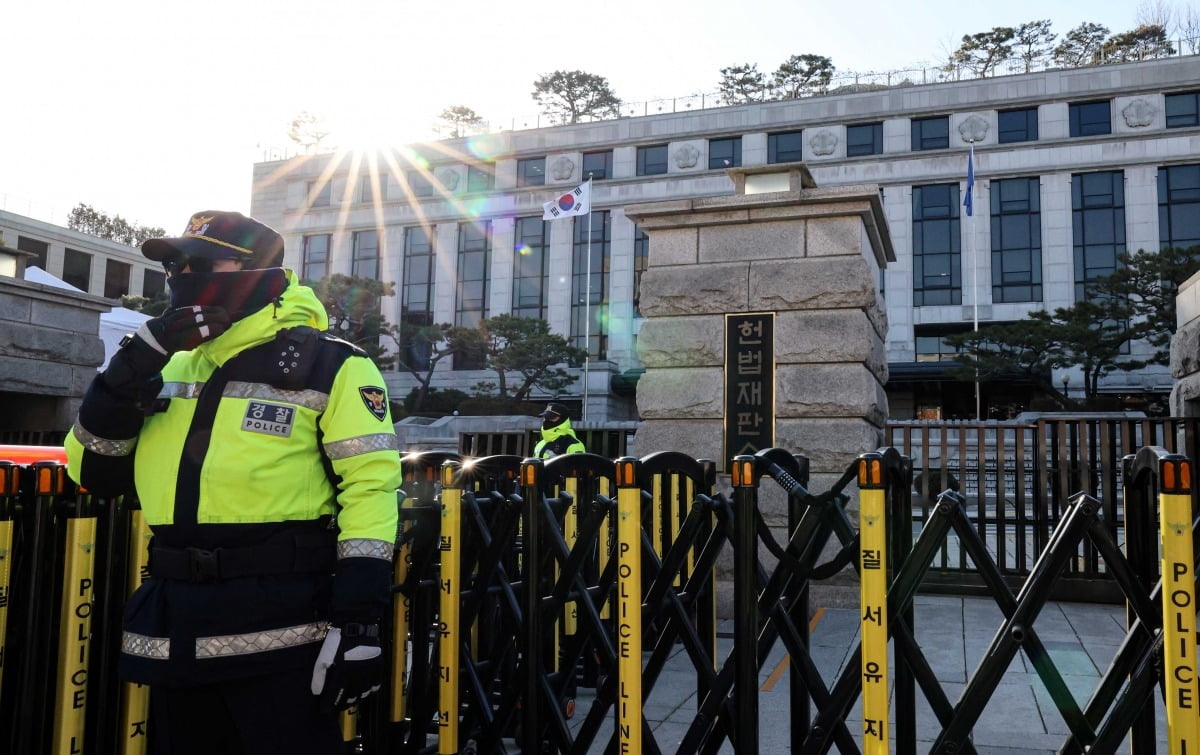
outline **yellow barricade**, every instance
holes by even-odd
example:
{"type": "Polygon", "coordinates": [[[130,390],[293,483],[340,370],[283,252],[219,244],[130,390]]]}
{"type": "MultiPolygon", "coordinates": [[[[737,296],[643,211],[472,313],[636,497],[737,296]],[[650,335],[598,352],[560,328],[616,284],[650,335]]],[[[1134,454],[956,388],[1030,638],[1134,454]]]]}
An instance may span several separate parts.
{"type": "Polygon", "coordinates": [[[442,467],[440,557],[439,650],[439,674],[438,755],[452,755],[459,751],[459,633],[461,598],[461,570],[462,486],[454,480],[456,469],[454,463],[447,460],[442,467]]]}
{"type": "Polygon", "coordinates": [[[859,458],[858,483],[860,490],[860,584],[862,613],[861,624],[862,650],[863,750],[866,755],[886,755],[888,748],[889,699],[887,603],[886,522],[886,506],[881,457],[877,454],[865,454],[859,458]]]}
{"type": "MultiPolygon", "coordinates": [[[[144,755],[147,750],[147,732],[149,689],[147,685],[124,682],[121,715],[123,738],[122,754],[127,755],[144,755]]],[[[140,508],[130,512],[130,549],[129,570],[127,576],[127,589],[130,596],[148,576],[148,549],[151,533],[140,508]]]]}
{"type": "Polygon", "coordinates": [[[616,465],[618,532],[618,599],[617,603],[618,685],[617,705],[618,751],[622,753],[642,753],[642,638],[643,634],[641,606],[641,494],[637,480],[637,463],[634,459],[622,458],[616,465]]]}
{"type": "Polygon", "coordinates": [[[60,608],[60,625],[54,727],[52,753],[64,755],[83,752],[84,730],[86,714],[88,663],[90,647],[91,619],[94,606],[94,555],[96,527],[96,517],[79,517],[66,520],[66,551],[60,608]]]}
{"type": "Polygon", "coordinates": [[[1200,691],[1197,678],[1196,605],[1192,524],[1191,477],[1191,461],[1184,459],[1166,459],[1161,462],[1159,503],[1160,521],[1163,625],[1165,658],[1165,700],[1168,734],[1168,750],[1173,753],[1200,753],[1200,691]]]}

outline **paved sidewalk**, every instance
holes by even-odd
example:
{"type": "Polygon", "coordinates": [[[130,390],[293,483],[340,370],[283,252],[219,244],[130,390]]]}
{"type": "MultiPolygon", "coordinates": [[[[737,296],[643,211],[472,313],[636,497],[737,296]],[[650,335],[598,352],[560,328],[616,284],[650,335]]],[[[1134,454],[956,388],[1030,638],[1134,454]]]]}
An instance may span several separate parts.
{"type": "MultiPolygon", "coordinates": [[[[973,742],[980,755],[1010,755],[1057,752],[1069,732],[1027,656],[1021,651],[1013,660],[973,732],[973,742]]],[[[953,596],[918,596],[914,602],[916,638],[951,703],[955,704],[1004,618],[991,599],[953,596]]],[[[1123,607],[1080,603],[1049,603],[1038,616],[1033,625],[1079,705],[1084,706],[1125,636],[1123,607]]],[[[674,752],[694,717],[696,702],[694,673],[679,649],[646,703],[646,713],[663,753],[674,752]]],[[[814,607],[811,641],[813,657],[827,685],[840,673],[859,639],[858,609],[814,607]]],[[[788,753],[790,737],[785,721],[789,698],[786,674],[787,658],[779,642],[760,675],[760,753],[788,753]]],[[[927,752],[941,729],[918,687],[918,752],[927,752]]],[[[861,705],[857,702],[846,720],[861,747],[861,705]]],[[[1159,752],[1165,752],[1165,714],[1160,700],[1157,705],[1159,752]]],[[[724,622],[720,630],[722,658],[729,653],[732,622],[724,622]]],[[[591,702],[590,690],[580,690],[579,709],[585,711],[591,702]]],[[[719,752],[734,752],[727,742],[719,752]]]]}

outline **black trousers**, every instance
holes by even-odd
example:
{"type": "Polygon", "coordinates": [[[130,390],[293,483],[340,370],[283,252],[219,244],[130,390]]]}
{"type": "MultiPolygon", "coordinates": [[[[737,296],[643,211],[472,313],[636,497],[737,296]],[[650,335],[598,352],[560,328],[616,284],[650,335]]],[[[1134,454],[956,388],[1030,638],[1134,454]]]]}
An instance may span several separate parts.
{"type": "Polygon", "coordinates": [[[268,753],[286,753],[290,755],[339,755],[345,752],[339,725],[340,714],[321,712],[310,690],[311,669],[188,688],[150,687],[148,735],[149,752],[153,755],[261,755],[268,753]]]}

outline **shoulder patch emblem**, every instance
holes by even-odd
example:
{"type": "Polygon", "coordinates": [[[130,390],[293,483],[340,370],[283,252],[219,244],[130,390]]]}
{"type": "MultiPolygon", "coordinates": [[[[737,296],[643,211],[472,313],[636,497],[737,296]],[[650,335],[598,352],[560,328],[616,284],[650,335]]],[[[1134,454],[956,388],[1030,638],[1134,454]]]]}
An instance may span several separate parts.
{"type": "Polygon", "coordinates": [[[360,387],[359,392],[367,409],[380,421],[384,420],[387,415],[388,408],[386,394],[383,388],[372,386],[360,387]]]}

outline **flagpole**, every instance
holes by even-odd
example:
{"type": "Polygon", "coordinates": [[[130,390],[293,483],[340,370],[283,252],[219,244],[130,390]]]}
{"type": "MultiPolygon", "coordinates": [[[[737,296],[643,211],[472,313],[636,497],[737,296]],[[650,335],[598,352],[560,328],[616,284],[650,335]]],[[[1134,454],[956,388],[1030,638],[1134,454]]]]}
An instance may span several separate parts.
{"type": "Polygon", "coordinates": [[[589,173],[588,182],[588,202],[587,213],[588,217],[587,234],[587,259],[585,293],[585,330],[584,334],[585,350],[585,359],[583,375],[583,401],[581,422],[586,422],[588,414],[590,363],[590,310],[592,263],[591,243],[592,239],[592,204],[591,200],[592,178],[589,173]]]}
{"type": "Polygon", "coordinates": [[[979,262],[975,245],[973,211],[974,202],[973,195],[973,184],[974,140],[969,142],[970,148],[969,163],[971,175],[966,189],[971,196],[971,211],[968,215],[968,237],[969,255],[972,266],[973,329],[976,336],[975,400],[977,421],[981,421],[981,400],[978,361],[979,345],[977,336],[979,328],[979,301],[978,280],[979,262]]]}

